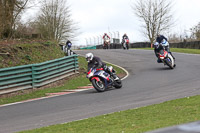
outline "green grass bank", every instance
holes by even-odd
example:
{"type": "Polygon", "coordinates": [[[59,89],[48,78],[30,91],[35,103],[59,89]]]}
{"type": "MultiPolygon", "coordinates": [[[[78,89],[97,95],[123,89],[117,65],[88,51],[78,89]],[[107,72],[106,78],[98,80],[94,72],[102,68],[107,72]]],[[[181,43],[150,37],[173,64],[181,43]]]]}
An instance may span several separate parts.
{"type": "Polygon", "coordinates": [[[199,103],[200,99],[200,96],[194,96],[192,97],[188,97],[180,99],[169,101],[159,104],[152,105],[135,109],[132,109],[124,111],[108,114],[87,119],[68,123],[55,125],[38,129],[20,132],[21,133],[140,133],[153,130],[160,128],[176,125],[180,124],[199,120],[200,112],[200,107],[199,103]]]}
{"type": "MultiPolygon", "coordinates": [[[[200,54],[200,49],[192,49],[178,48],[170,48],[170,51],[173,52],[183,53],[194,54],[200,54]]],[[[152,48],[132,48],[134,49],[138,49],[151,50],[155,50],[152,48]]]]}

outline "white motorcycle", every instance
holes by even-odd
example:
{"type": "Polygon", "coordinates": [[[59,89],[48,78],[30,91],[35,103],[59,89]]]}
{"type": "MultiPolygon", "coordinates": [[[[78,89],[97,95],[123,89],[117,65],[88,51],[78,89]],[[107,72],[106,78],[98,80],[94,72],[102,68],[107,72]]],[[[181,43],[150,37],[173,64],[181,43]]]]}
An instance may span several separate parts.
{"type": "Polygon", "coordinates": [[[129,47],[129,39],[123,39],[122,42],[123,49],[127,49],[128,51],[129,47]]]}

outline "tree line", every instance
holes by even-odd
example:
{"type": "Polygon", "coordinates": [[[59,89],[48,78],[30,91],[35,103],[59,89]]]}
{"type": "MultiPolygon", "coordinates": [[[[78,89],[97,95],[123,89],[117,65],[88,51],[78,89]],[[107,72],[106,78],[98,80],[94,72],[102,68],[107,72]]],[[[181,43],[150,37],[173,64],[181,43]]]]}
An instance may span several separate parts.
{"type": "MultiPolygon", "coordinates": [[[[28,38],[33,37],[39,37],[45,39],[55,40],[59,42],[59,41],[64,40],[75,37],[75,33],[78,29],[77,26],[71,18],[71,14],[69,4],[68,6],[67,0],[0,0],[0,38],[3,39],[28,38]],[[21,17],[24,12],[28,9],[39,5],[36,3],[40,3],[39,6],[40,8],[36,17],[25,23],[21,23],[21,17]]],[[[132,8],[137,17],[141,20],[141,31],[148,40],[152,43],[155,39],[158,33],[164,33],[169,32],[172,27],[173,27],[175,22],[174,17],[172,10],[173,5],[173,1],[169,0],[137,0],[132,4],[132,8]]],[[[183,39],[192,40],[200,40],[200,22],[195,26],[190,28],[190,32],[193,33],[189,36],[185,34],[185,37],[181,37],[176,34],[171,35],[168,37],[172,40],[179,40],[183,39]]]]}
{"type": "Polygon", "coordinates": [[[0,37],[1,39],[5,39],[26,38],[39,37],[43,39],[54,40],[59,42],[63,39],[67,39],[72,38],[75,36],[75,31],[78,29],[75,24],[71,18],[71,14],[70,9],[66,0],[36,0],[38,1],[30,0],[0,0],[0,37]],[[23,23],[21,19],[22,15],[26,10],[31,8],[35,6],[39,6],[40,7],[38,13],[34,18],[29,21],[25,23],[23,23]]]}
{"type": "MultiPolygon", "coordinates": [[[[176,23],[174,16],[174,12],[172,10],[174,5],[174,1],[170,0],[136,0],[135,3],[132,4],[132,8],[135,14],[141,21],[141,31],[144,35],[151,43],[151,45],[154,41],[158,33],[159,34],[163,34],[170,33],[170,30],[174,30],[171,28],[174,28],[176,23]]],[[[189,30],[191,33],[192,34],[188,35],[185,33],[181,33],[184,35],[180,35],[175,33],[168,35],[168,37],[171,42],[190,41],[200,41],[200,23],[195,26],[190,28],[189,30]]]]}

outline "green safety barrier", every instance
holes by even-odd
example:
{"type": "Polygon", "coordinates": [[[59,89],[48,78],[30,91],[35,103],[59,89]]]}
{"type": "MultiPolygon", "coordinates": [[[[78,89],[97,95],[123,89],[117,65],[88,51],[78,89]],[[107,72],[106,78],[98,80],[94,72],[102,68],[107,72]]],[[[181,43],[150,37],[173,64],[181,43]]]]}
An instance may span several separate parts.
{"type": "Polygon", "coordinates": [[[79,48],[82,49],[96,49],[96,46],[86,46],[88,47],[79,48]]]}
{"type": "Polygon", "coordinates": [[[78,55],[75,54],[70,56],[65,56],[65,57],[49,61],[43,62],[44,63],[33,64],[20,66],[5,68],[0,69],[0,94],[3,94],[25,89],[36,88],[41,87],[48,84],[64,78],[73,74],[78,73],[79,68],[78,61],[78,55]]]}

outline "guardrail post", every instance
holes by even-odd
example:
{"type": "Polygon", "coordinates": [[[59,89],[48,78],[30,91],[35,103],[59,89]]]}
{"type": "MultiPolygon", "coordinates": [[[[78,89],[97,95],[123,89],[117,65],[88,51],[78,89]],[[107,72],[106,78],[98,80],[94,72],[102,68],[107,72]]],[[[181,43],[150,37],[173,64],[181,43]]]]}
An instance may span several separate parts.
{"type": "Polygon", "coordinates": [[[76,74],[76,57],[77,56],[73,55],[74,63],[74,71],[76,74]]]}
{"type": "Polygon", "coordinates": [[[36,66],[32,65],[32,88],[35,88],[35,83],[36,79],[35,75],[36,71],[35,72],[35,67],[36,66]]]}

